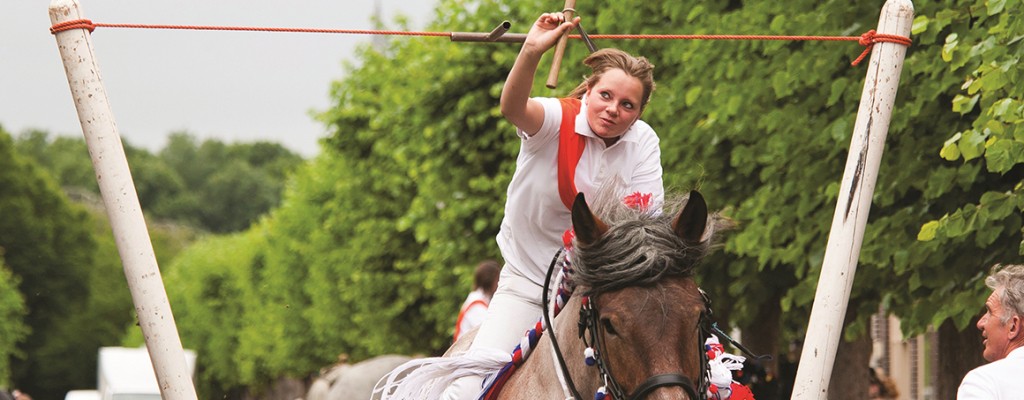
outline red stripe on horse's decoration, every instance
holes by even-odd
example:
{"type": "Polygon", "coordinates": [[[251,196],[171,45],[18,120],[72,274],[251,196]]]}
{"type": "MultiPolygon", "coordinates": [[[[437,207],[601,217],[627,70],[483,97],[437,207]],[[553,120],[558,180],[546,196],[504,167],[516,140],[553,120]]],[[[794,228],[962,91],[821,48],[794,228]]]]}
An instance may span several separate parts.
{"type": "Polygon", "coordinates": [[[574,179],[576,168],[585,149],[586,143],[584,137],[575,132],[575,120],[580,111],[581,103],[580,99],[564,98],[560,100],[562,111],[562,118],[559,133],[558,166],[558,188],[560,197],[564,205],[571,210],[574,199],[578,192],[574,183],[574,179]]]}

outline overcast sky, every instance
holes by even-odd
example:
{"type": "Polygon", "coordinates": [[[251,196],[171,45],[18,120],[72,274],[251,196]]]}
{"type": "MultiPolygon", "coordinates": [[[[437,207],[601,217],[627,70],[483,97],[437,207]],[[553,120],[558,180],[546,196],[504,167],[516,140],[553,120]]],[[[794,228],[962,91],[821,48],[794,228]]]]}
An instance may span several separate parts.
{"type": "MultiPolygon", "coordinates": [[[[120,134],[131,144],[155,151],[163,147],[170,132],[187,131],[200,140],[212,137],[227,142],[275,141],[309,158],[319,152],[317,140],[325,135],[325,127],[312,119],[310,112],[328,108],[330,82],[343,78],[343,60],[353,60],[357,45],[371,42],[372,35],[203,31],[97,28],[91,35],[100,71],[120,134]]],[[[55,40],[49,32],[48,0],[5,0],[0,6],[0,124],[9,132],[17,135],[28,129],[41,129],[57,135],[81,135],[81,130],[55,40]]],[[[80,0],[84,17],[98,23],[253,26],[346,29],[374,29],[372,21],[375,5],[373,0],[80,0]]],[[[413,30],[422,30],[433,18],[437,0],[378,0],[387,29],[396,29],[395,16],[408,16],[413,30]]]]}

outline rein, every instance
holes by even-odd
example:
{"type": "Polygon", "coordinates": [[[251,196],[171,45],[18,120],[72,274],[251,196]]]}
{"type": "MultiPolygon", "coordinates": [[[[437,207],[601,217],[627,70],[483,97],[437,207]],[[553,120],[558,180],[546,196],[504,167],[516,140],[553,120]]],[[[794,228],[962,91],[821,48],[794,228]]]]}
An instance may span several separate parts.
{"type": "MultiPolygon", "coordinates": [[[[706,352],[698,351],[701,355],[699,384],[696,388],[691,379],[680,374],[660,374],[647,378],[629,397],[614,378],[609,365],[600,357],[605,351],[603,336],[599,334],[599,312],[591,303],[589,297],[584,297],[580,310],[579,336],[588,347],[588,354],[592,348],[590,344],[596,344],[593,355],[587,354],[587,365],[591,364],[590,358],[592,357],[604,379],[606,385],[599,389],[594,398],[598,400],[605,398],[609,388],[614,399],[620,400],[631,399],[641,399],[655,389],[668,386],[678,386],[684,389],[692,400],[705,399],[697,393],[705,394],[709,383],[706,352]],[[585,334],[589,329],[590,343],[586,339],[585,334]]],[[[549,287],[555,266],[565,250],[561,247],[550,263],[546,277],[542,295],[544,309],[543,316],[550,333],[550,338],[561,370],[573,399],[583,399],[576,388],[559,346],[549,312],[549,287]]],[[[705,304],[705,310],[701,314],[699,325],[698,346],[703,348],[705,338],[710,334],[708,319],[710,315],[710,301],[702,289],[701,294],[705,304]]]]}
{"type": "Polygon", "coordinates": [[[574,399],[582,399],[583,397],[579,394],[569,373],[568,368],[565,362],[554,331],[549,311],[549,288],[555,265],[564,252],[564,248],[559,248],[551,262],[548,269],[542,294],[543,312],[543,316],[547,327],[550,332],[550,337],[556,356],[570,392],[574,399]]]}

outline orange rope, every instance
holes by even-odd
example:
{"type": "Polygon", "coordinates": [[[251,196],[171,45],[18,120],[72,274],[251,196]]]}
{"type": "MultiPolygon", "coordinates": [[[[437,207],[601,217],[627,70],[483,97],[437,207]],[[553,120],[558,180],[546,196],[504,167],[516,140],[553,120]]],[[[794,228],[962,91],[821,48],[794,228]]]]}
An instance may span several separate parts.
{"type": "Polygon", "coordinates": [[[397,35],[410,36],[450,36],[450,33],[436,32],[397,31],[377,30],[353,30],[309,28],[286,28],[264,27],[229,26],[172,25],[130,24],[120,24],[94,23],[87,19],[81,19],[55,24],[49,29],[53,34],[72,29],[88,29],[91,33],[98,27],[113,28],[156,29],[189,30],[208,30],[241,31],[283,32],[304,33],[323,33],[356,34],[397,35]]]}
{"type": "MultiPolygon", "coordinates": [[[[850,64],[856,66],[869,54],[875,44],[883,42],[901,44],[909,47],[912,42],[910,38],[896,35],[879,34],[873,29],[859,36],[786,36],[764,35],[682,35],[660,34],[600,34],[588,35],[592,39],[628,40],[633,39],[671,40],[777,40],[800,41],[856,41],[861,45],[866,49],[850,64]]],[[[355,34],[450,37],[451,32],[433,32],[369,30],[322,29],[316,28],[290,28],[227,26],[171,25],[123,24],[94,23],[86,18],[54,24],[50,29],[51,34],[73,29],[86,29],[92,32],[98,27],[115,28],[195,30],[253,31],[274,32],[355,34]]],[[[581,39],[580,35],[570,35],[570,38],[581,39]]]]}
{"type": "Polygon", "coordinates": [[[669,39],[692,40],[792,40],[796,41],[801,40],[830,41],[858,41],[861,37],[853,36],[783,36],[761,35],[708,35],[700,34],[680,35],[658,34],[590,34],[589,37],[593,39],[613,39],[617,40],[640,39],[669,39]]]}

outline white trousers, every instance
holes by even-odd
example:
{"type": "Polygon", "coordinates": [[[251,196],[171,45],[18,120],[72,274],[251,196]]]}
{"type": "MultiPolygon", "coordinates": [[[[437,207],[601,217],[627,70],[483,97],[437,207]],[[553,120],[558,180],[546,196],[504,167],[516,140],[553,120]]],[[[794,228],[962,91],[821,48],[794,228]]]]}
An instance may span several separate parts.
{"type": "MultiPolygon", "coordinates": [[[[526,332],[534,327],[538,319],[542,317],[543,308],[541,303],[543,287],[512,271],[506,264],[501,273],[497,289],[488,306],[487,315],[470,347],[469,352],[481,349],[497,350],[511,353],[520,342],[526,332]]],[[[484,377],[461,377],[445,390],[442,400],[475,400],[481,392],[484,377]]]]}

